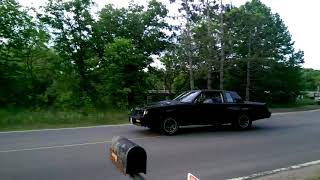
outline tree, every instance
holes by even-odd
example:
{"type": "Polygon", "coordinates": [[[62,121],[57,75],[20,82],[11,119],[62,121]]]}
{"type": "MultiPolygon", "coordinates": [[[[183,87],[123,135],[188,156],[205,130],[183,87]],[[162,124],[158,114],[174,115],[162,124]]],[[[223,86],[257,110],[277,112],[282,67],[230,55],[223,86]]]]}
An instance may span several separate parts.
{"type": "Polygon", "coordinates": [[[102,85],[106,87],[106,88],[101,87],[102,90],[105,91],[110,99],[110,103],[117,106],[119,108],[126,108],[131,107],[135,104],[143,103],[144,96],[145,94],[144,87],[146,87],[146,74],[143,70],[146,66],[150,60],[145,58],[144,54],[140,53],[138,49],[134,46],[131,40],[121,39],[116,39],[113,43],[109,43],[106,47],[105,56],[106,61],[104,70],[101,74],[102,77],[103,75],[106,83],[102,85]]]}
{"type": "Polygon", "coordinates": [[[47,84],[44,82],[51,82],[40,80],[45,76],[38,75],[42,68],[40,64],[44,65],[46,61],[44,54],[46,54],[47,49],[45,45],[47,41],[47,35],[42,25],[29,14],[29,10],[19,5],[17,1],[13,0],[4,0],[0,2],[0,82],[2,87],[0,91],[0,104],[5,105],[22,105],[27,106],[31,105],[35,106],[37,100],[37,96],[45,91],[47,84]]]}
{"type": "MultiPolygon", "coordinates": [[[[152,62],[151,56],[159,56],[171,44],[170,40],[171,36],[164,32],[172,28],[165,20],[168,10],[160,3],[154,0],[151,0],[146,8],[135,4],[132,4],[127,8],[116,9],[111,4],[104,7],[99,14],[99,18],[97,22],[93,27],[93,46],[98,57],[98,65],[95,69],[94,76],[94,83],[96,87],[99,87],[98,92],[105,88],[103,88],[98,84],[103,84],[107,87],[112,86],[104,83],[114,83],[111,80],[102,74],[112,72],[112,76],[117,76],[116,67],[119,67],[119,73],[126,73],[121,71],[122,67],[114,66],[111,67],[109,58],[116,59],[107,51],[115,51],[116,46],[118,50],[122,44],[129,49],[134,49],[133,54],[142,55],[137,61],[128,57],[128,61],[135,61],[139,67],[138,69],[132,69],[133,73],[137,73],[139,70],[139,85],[133,82],[138,80],[136,76],[128,72],[129,76],[126,78],[131,78],[130,81],[127,79],[125,84],[121,88],[126,88],[128,97],[128,103],[122,102],[127,106],[131,106],[134,104],[142,103],[145,98],[142,97],[148,89],[148,83],[145,82],[147,78],[147,73],[141,73],[140,70],[143,69],[147,70],[152,62]],[[105,48],[111,45],[115,48],[105,48]],[[127,46],[129,42],[130,47],[127,46]]],[[[111,88],[110,90],[116,93],[109,97],[112,97],[122,98],[122,94],[117,94],[116,88],[111,88]]],[[[123,52],[117,50],[117,53],[122,53],[126,54],[123,50],[123,52]]],[[[116,78],[123,79],[122,75],[116,78]]]]}
{"type": "Polygon", "coordinates": [[[201,58],[205,60],[205,63],[207,67],[207,89],[212,89],[212,71],[214,68],[216,69],[218,57],[217,52],[218,54],[217,46],[218,42],[218,38],[217,34],[219,33],[217,23],[218,25],[218,16],[217,11],[219,7],[216,3],[216,1],[213,1],[207,0],[205,1],[201,1],[200,0],[201,4],[199,7],[200,15],[203,19],[198,24],[197,22],[198,28],[195,29],[196,33],[195,38],[200,37],[201,37],[197,42],[199,45],[203,42],[206,47],[206,52],[201,54],[199,54],[201,58]],[[207,32],[202,32],[200,28],[205,28],[207,32]]]}
{"type": "MultiPolygon", "coordinates": [[[[193,53],[194,49],[193,40],[193,36],[191,28],[192,28],[193,23],[197,21],[199,16],[198,15],[199,7],[195,2],[194,4],[194,0],[181,0],[180,4],[180,8],[178,9],[180,13],[183,12],[179,18],[181,18],[181,17],[185,20],[185,24],[182,24],[180,28],[181,31],[180,42],[179,42],[181,50],[182,50],[184,55],[187,59],[188,64],[189,76],[190,88],[191,90],[195,88],[194,81],[194,74],[193,70],[194,62],[193,57],[194,59],[193,53]]],[[[177,2],[174,0],[170,0],[171,3],[177,2]]]]}
{"type": "Polygon", "coordinates": [[[54,47],[57,51],[65,63],[69,66],[73,68],[77,73],[78,88],[73,92],[77,92],[78,99],[79,105],[82,105],[84,100],[86,99],[90,101],[87,96],[94,93],[90,93],[91,88],[88,77],[90,72],[91,68],[86,61],[90,60],[93,54],[92,51],[92,45],[90,39],[92,36],[92,26],[94,25],[94,21],[90,13],[90,9],[92,4],[92,0],[73,0],[64,2],[59,0],[49,0],[44,10],[45,13],[40,16],[43,22],[50,26],[50,30],[53,38],[54,43],[54,47]]]}
{"type": "MultiPolygon", "coordinates": [[[[283,102],[292,102],[299,93],[301,89],[300,80],[300,66],[303,62],[303,51],[295,51],[290,33],[278,14],[272,14],[270,9],[263,4],[258,0],[253,0],[238,8],[233,8],[227,14],[227,30],[232,33],[233,44],[230,48],[234,50],[232,55],[234,61],[230,68],[229,66],[229,71],[238,71],[236,72],[231,72],[229,78],[232,83],[236,81],[238,85],[233,84],[232,87],[242,87],[242,84],[246,84],[245,91],[247,101],[251,97],[255,99],[262,99],[269,96],[274,100],[279,99],[283,102]],[[238,79],[231,75],[238,73],[238,79]],[[242,72],[246,72],[245,76],[242,72]],[[245,83],[242,79],[246,79],[245,83]]],[[[239,92],[244,92],[240,88],[239,92]]]]}
{"type": "Polygon", "coordinates": [[[221,51],[220,58],[220,85],[219,83],[220,90],[223,90],[224,88],[224,67],[225,55],[224,38],[224,12],[223,14],[224,7],[222,1],[223,0],[219,0],[221,1],[220,6],[220,42],[221,48],[220,53],[221,51]]]}
{"type": "Polygon", "coordinates": [[[181,68],[178,59],[176,55],[176,51],[174,49],[169,55],[169,53],[162,57],[160,60],[163,64],[165,68],[163,72],[163,78],[164,86],[166,90],[169,90],[169,93],[172,93],[174,80],[181,70],[181,68]]]}
{"type": "Polygon", "coordinates": [[[167,48],[168,45],[170,45],[170,36],[165,33],[164,30],[168,30],[170,31],[172,27],[165,21],[168,11],[164,5],[159,2],[153,0],[148,3],[145,11],[143,6],[140,6],[136,4],[131,4],[127,9],[123,8],[119,9],[115,8],[111,5],[106,5],[100,12],[98,21],[92,30],[94,30],[93,39],[95,48],[98,54],[105,51],[105,45],[111,42],[116,38],[124,38],[132,41],[132,42],[137,49],[147,57],[153,55],[158,55],[167,48]]]}
{"type": "Polygon", "coordinates": [[[318,90],[318,87],[320,87],[320,70],[308,69],[303,69],[303,76],[304,88],[305,90],[314,91],[318,90]]]}

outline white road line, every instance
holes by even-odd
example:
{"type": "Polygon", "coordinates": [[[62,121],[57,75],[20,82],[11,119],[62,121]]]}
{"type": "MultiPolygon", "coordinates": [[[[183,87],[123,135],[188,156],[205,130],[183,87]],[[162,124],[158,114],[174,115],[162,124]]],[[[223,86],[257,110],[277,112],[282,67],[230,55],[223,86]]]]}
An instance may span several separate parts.
{"type": "Polygon", "coordinates": [[[320,160],[315,160],[317,161],[313,161],[297,165],[295,165],[285,168],[281,168],[269,171],[267,171],[259,173],[254,174],[247,176],[240,177],[229,179],[227,180],[244,180],[253,179],[265,176],[276,174],[281,172],[288,171],[296,169],[298,169],[314,165],[320,164],[320,160]]]}
{"type": "Polygon", "coordinates": [[[6,131],[0,132],[0,134],[19,133],[25,133],[32,132],[53,131],[68,130],[85,129],[97,128],[110,127],[114,127],[129,126],[133,124],[116,124],[114,125],[104,125],[92,126],[80,127],[64,128],[45,129],[29,130],[13,131],[6,131]]]}
{"type": "MultiPolygon", "coordinates": [[[[112,141],[110,140],[105,140],[107,141],[91,142],[86,143],[72,144],[62,145],[52,146],[36,147],[32,148],[18,149],[4,150],[0,150],[0,153],[4,153],[19,152],[27,151],[42,150],[58,148],[74,147],[79,146],[93,145],[100,144],[109,143],[112,141]]],[[[144,139],[157,138],[162,136],[150,136],[150,137],[132,138],[128,140],[140,140],[144,139]]]]}

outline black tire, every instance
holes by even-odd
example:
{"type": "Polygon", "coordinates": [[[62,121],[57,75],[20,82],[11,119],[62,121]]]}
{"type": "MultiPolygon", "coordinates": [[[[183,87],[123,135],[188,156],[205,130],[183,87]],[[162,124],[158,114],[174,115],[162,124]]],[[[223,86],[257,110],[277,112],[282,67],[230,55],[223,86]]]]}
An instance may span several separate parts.
{"type": "Polygon", "coordinates": [[[240,130],[247,130],[251,129],[252,125],[252,121],[247,115],[243,114],[243,115],[238,116],[233,122],[232,124],[235,129],[240,130]]]}
{"type": "Polygon", "coordinates": [[[161,133],[165,134],[166,135],[174,135],[178,133],[179,129],[179,125],[178,121],[173,118],[169,117],[167,118],[162,121],[161,122],[160,127],[161,133]]]}

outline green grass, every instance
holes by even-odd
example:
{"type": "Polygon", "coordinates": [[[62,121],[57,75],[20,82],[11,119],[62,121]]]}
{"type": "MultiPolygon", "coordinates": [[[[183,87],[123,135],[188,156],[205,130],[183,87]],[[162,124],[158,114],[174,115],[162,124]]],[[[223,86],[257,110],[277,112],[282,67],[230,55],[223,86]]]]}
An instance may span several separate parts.
{"type": "Polygon", "coordinates": [[[73,127],[88,126],[100,125],[113,124],[119,124],[128,123],[128,112],[107,112],[95,111],[95,110],[83,112],[77,111],[54,111],[42,110],[36,111],[21,109],[0,109],[0,131],[19,130],[37,129],[50,128],[73,127]]]}
{"type": "Polygon", "coordinates": [[[320,109],[320,105],[316,104],[313,99],[301,99],[303,100],[299,100],[292,104],[273,104],[268,107],[271,108],[271,112],[284,112],[301,111],[312,110],[316,109],[320,109]]]}
{"type": "MultiPolygon", "coordinates": [[[[315,177],[308,178],[305,180],[320,180],[320,175],[318,175],[315,177]]],[[[318,172],[317,174],[319,174],[318,172]]]]}
{"type": "Polygon", "coordinates": [[[298,99],[295,103],[287,104],[271,104],[270,107],[273,108],[294,108],[307,106],[312,105],[316,105],[316,102],[315,104],[314,100],[307,98],[299,100],[298,99]]]}

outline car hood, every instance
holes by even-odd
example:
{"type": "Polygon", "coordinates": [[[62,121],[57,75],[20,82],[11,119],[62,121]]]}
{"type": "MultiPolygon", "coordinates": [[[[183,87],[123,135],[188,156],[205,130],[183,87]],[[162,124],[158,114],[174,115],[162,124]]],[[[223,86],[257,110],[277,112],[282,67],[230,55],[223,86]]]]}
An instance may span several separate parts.
{"type": "Polygon", "coordinates": [[[152,106],[163,105],[167,105],[171,103],[173,101],[171,100],[164,100],[162,101],[154,102],[148,105],[148,106],[152,106]]]}
{"type": "Polygon", "coordinates": [[[258,105],[262,106],[266,105],[266,103],[258,102],[245,101],[246,104],[254,105],[258,105]]]}
{"type": "Polygon", "coordinates": [[[171,100],[165,100],[163,101],[155,102],[150,104],[145,107],[145,108],[149,109],[150,108],[154,108],[163,107],[172,106],[178,104],[182,104],[182,103],[177,101],[171,100]]]}

